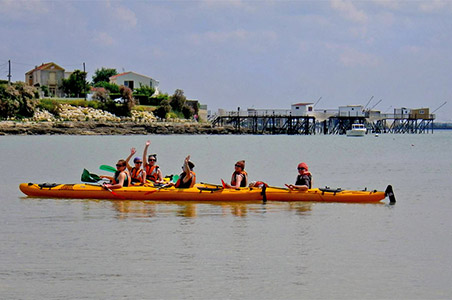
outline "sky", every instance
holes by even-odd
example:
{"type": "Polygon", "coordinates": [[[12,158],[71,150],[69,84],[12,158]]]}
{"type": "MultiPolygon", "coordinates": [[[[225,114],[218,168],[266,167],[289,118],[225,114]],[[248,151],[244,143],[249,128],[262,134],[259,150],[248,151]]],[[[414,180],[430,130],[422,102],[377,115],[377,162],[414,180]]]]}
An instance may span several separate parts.
{"type": "Polygon", "coordinates": [[[437,122],[452,122],[452,1],[431,0],[427,1],[354,1],[342,0],[320,1],[259,0],[139,1],[40,1],[0,0],[0,79],[7,79],[9,59],[11,63],[12,81],[24,81],[26,72],[43,63],[54,62],[69,71],[82,70],[84,62],[90,81],[96,69],[115,68],[119,73],[131,71],[151,77],[159,81],[161,91],[170,95],[177,89],[182,89],[187,98],[198,100],[214,112],[219,108],[230,110],[253,108],[276,109],[289,109],[292,103],[316,103],[315,109],[334,109],[344,105],[361,105],[389,114],[396,108],[428,108],[435,113],[437,122]]]}

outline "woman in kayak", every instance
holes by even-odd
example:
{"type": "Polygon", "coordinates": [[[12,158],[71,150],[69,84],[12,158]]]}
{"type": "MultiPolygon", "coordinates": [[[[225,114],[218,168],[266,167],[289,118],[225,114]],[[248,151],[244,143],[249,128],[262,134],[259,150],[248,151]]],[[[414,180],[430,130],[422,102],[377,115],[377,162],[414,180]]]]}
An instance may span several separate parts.
{"type": "Polygon", "coordinates": [[[245,168],[245,162],[246,161],[242,160],[235,163],[235,170],[232,175],[231,180],[231,184],[225,184],[226,189],[227,188],[233,188],[237,189],[241,187],[246,187],[248,184],[248,175],[246,171],[244,170],[245,168]]]}
{"type": "Polygon", "coordinates": [[[193,169],[195,165],[190,160],[190,155],[189,155],[185,158],[184,163],[182,167],[183,171],[180,175],[178,181],[173,185],[177,188],[190,188],[194,186],[196,182],[196,175],[193,169]]]}
{"type": "Polygon", "coordinates": [[[133,168],[129,163],[129,162],[132,156],[136,153],[136,149],[135,148],[131,148],[131,152],[129,156],[127,157],[126,162],[127,168],[131,176],[131,180],[132,184],[144,184],[146,181],[146,174],[144,170],[142,168],[142,159],[139,157],[135,157],[133,161],[135,166],[133,168]]]}
{"type": "Polygon", "coordinates": [[[306,191],[312,187],[312,176],[308,169],[308,165],[303,162],[299,164],[297,168],[299,173],[296,179],[296,181],[295,185],[289,184],[291,185],[286,185],[289,189],[294,190],[306,191]]]}
{"type": "Polygon", "coordinates": [[[164,182],[162,172],[157,164],[156,165],[157,157],[156,159],[157,154],[151,154],[147,157],[147,153],[148,148],[151,142],[148,140],[145,145],[143,156],[144,161],[143,170],[145,171],[146,175],[146,179],[154,183],[161,184],[165,183],[164,182]],[[146,162],[146,156],[147,158],[146,162]]]}
{"type": "Polygon", "coordinates": [[[109,184],[104,184],[105,187],[111,189],[116,189],[130,186],[131,182],[130,174],[128,170],[127,171],[126,161],[121,159],[117,162],[116,166],[117,170],[114,175],[114,177],[106,176],[100,176],[101,178],[105,178],[110,179],[111,183],[109,184]]]}

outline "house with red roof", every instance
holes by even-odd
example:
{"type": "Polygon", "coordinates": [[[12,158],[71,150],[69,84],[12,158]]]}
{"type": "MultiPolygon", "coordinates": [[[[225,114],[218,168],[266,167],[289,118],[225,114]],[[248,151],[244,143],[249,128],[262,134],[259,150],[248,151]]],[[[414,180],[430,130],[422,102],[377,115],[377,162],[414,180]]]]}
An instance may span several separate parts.
{"type": "Polygon", "coordinates": [[[126,72],[112,76],[109,78],[111,83],[119,85],[123,85],[133,90],[139,88],[141,87],[139,86],[147,86],[153,88],[157,91],[158,91],[159,82],[156,80],[150,77],[133,72],[126,72]]]}
{"type": "Polygon", "coordinates": [[[44,63],[25,73],[25,83],[32,86],[38,87],[47,86],[51,95],[58,97],[62,97],[64,95],[61,88],[63,79],[65,78],[65,70],[61,67],[53,62],[44,63]]]}

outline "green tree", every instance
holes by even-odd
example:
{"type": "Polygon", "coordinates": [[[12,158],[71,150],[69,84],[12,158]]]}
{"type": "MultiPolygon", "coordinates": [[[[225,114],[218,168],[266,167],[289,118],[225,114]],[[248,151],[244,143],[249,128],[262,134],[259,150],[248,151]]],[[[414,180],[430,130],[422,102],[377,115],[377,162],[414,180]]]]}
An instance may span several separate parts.
{"type": "Polygon", "coordinates": [[[184,91],[180,89],[176,89],[175,93],[171,96],[170,104],[174,111],[182,112],[182,110],[184,106],[186,101],[186,97],[184,95],[184,91]]]}
{"type": "Polygon", "coordinates": [[[110,81],[110,77],[118,74],[116,69],[111,69],[102,67],[101,69],[97,69],[95,70],[95,74],[93,75],[92,80],[93,85],[94,85],[99,82],[108,82],[110,81]]]}
{"type": "Polygon", "coordinates": [[[103,88],[110,92],[111,93],[119,93],[119,86],[116,84],[103,81],[99,82],[98,82],[93,85],[94,87],[98,87],[103,88]]]}
{"type": "Polygon", "coordinates": [[[86,93],[86,89],[88,85],[86,78],[87,73],[79,70],[75,70],[70,76],[68,79],[63,79],[63,82],[62,87],[64,92],[70,97],[84,97],[86,93]]]}
{"type": "Polygon", "coordinates": [[[131,116],[131,111],[135,104],[135,103],[132,90],[129,88],[124,86],[120,86],[119,90],[121,95],[122,103],[118,106],[116,111],[116,115],[121,116],[131,116]]]}

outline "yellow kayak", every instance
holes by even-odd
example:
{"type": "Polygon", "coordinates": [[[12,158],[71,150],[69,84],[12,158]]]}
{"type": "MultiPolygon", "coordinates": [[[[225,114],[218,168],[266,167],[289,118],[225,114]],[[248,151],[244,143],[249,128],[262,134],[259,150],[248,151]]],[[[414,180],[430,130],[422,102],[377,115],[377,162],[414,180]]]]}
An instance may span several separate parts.
{"type": "Polygon", "coordinates": [[[22,183],[19,187],[22,192],[27,195],[33,197],[88,199],[134,200],[177,201],[195,201],[202,202],[221,201],[225,202],[270,201],[299,202],[299,201],[324,202],[365,203],[376,203],[382,201],[388,195],[392,203],[396,202],[390,185],[385,192],[379,191],[358,191],[335,189],[310,189],[306,191],[293,191],[286,188],[273,187],[257,188],[223,189],[221,186],[209,184],[197,184],[192,188],[180,189],[172,187],[160,187],[134,186],[111,190],[106,189],[100,185],[83,183],[81,184],[48,184],[22,183]]]}

